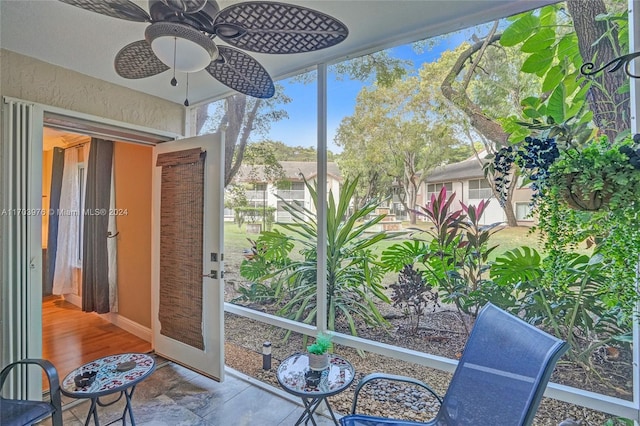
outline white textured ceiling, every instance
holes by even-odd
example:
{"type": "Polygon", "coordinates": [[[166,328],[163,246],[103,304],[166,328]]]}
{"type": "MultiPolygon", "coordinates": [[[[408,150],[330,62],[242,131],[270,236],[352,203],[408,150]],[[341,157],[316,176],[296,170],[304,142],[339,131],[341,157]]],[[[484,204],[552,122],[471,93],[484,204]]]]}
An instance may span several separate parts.
{"type": "MultiPolygon", "coordinates": [[[[113,63],[116,53],[125,45],[144,38],[145,23],[131,22],[97,14],[53,0],[0,0],[0,47],[9,50],[129,88],[182,104],[185,98],[184,86],[172,87],[169,83],[171,72],[167,71],[155,76],[138,80],[123,79],[114,72],[113,63]]],[[[331,61],[430,36],[440,34],[540,6],[549,0],[514,0],[510,1],[478,0],[471,1],[461,0],[295,0],[286,1],[322,11],[345,23],[350,33],[344,42],[331,48],[315,52],[287,55],[250,54],[264,66],[274,79],[305,69],[318,62],[331,61]]],[[[205,100],[210,100],[229,93],[229,89],[215,80],[204,70],[189,76],[189,98],[192,105],[205,100]]],[[[219,0],[220,9],[239,2],[234,0],[219,0]]],[[[136,1],[144,9],[149,10],[145,1],[136,1]]],[[[225,44],[217,39],[216,43],[225,44]]]]}

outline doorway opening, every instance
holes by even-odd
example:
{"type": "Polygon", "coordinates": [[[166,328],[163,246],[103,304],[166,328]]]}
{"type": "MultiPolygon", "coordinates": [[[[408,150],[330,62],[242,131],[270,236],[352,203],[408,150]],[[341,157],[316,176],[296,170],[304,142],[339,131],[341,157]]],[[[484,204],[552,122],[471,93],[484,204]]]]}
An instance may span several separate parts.
{"type": "MultiPolygon", "coordinates": [[[[82,293],[83,221],[91,211],[85,208],[85,194],[86,170],[91,137],[85,134],[45,126],[43,130],[42,183],[43,194],[42,201],[43,296],[42,305],[42,355],[56,366],[61,379],[78,366],[94,359],[116,353],[129,352],[147,352],[151,351],[151,203],[150,194],[153,146],[119,141],[113,142],[112,204],[106,213],[115,226],[107,234],[109,242],[118,246],[112,262],[117,296],[111,295],[110,313],[102,314],[82,311],[82,293]],[[60,165],[53,164],[61,157],[65,158],[67,175],[62,179],[60,165]],[[53,215],[67,224],[51,222],[53,215]],[[60,193],[66,194],[66,202],[61,202],[60,193]]],[[[43,387],[49,387],[45,379],[43,387]]]]}

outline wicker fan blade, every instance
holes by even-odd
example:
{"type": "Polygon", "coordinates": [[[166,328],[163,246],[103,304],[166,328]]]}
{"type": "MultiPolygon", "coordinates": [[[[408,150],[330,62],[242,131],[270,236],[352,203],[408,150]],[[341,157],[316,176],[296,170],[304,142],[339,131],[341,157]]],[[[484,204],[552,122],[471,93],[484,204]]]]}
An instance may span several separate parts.
{"type": "Polygon", "coordinates": [[[76,0],[59,0],[59,1],[90,11],[112,17],[138,22],[150,22],[150,17],[147,12],[134,3],[128,0],[104,0],[98,1],[76,0]]]}
{"type": "Polygon", "coordinates": [[[244,94],[258,98],[269,98],[274,95],[275,89],[271,78],[266,70],[253,58],[240,50],[223,46],[219,46],[219,58],[213,61],[206,69],[209,74],[230,88],[244,94]]]}
{"type": "Polygon", "coordinates": [[[123,78],[132,79],[138,79],[152,76],[170,69],[156,57],[146,40],[141,40],[132,43],[124,47],[117,53],[114,64],[116,72],[123,78]]]}
{"type": "Polygon", "coordinates": [[[342,22],[326,14],[307,8],[295,5],[272,2],[249,1],[233,5],[222,10],[217,16],[214,22],[214,27],[217,35],[226,42],[236,47],[253,52],[279,54],[308,52],[322,49],[333,46],[343,41],[348,36],[348,29],[342,22]]]}

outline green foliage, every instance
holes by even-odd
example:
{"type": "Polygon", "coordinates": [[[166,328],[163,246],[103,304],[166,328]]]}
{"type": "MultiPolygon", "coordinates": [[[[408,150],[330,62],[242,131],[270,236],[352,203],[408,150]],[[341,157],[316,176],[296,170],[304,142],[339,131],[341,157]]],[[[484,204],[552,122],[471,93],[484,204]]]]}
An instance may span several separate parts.
{"type": "MultiPolygon", "coordinates": [[[[262,147],[263,152],[269,152],[276,161],[294,161],[315,162],[317,158],[317,152],[316,148],[312,146],[308,147],[300,146],[290,146],[280,141],[275,141],[268,139],[248,145],[251,147],[262,147]]],[[[334,161],[335,154],[329,150],[327,152],[327,157],[328,161],[334,161]]]]}
{"type": "MultiPolygon", "coordinates": [[[[374,302],[376,299],[389,303],[381,285],[382,269],[372,251],[375,245],[387,237],[385,232],[371,232],[373,227],[383,219],[384,215],[373,214],[379,202],[373,199],[355,211],[351,211],[351,202],[358,180],[346,180],[343,184],[338,200],[330,190],[327,211],[327,265],[326,269],[327,291],[327,322],[329,330],[335,330],[336,320],[344,320],[353,335],[357,334],[356,321],[360,320],[369,325],[386,325],[374,302]]],[[[316,299],[317,287],[317,248],[318,242],[316,213],[319,201],[316,187],[304,181],[316,208],[312,211],[297,204],[285,202],[284,209],[291,215],[293,222],[279,224],[288,234],[275,231],[263,232],[256,242],[258,250],[266,262],[249,267],[248,262],[242,262],[241,275],[246,278],[279,283],[279,315],[309,324],[315,322],[317,313],[316,299]],[[299,245],[301,258],[290,256],[295,242],[299,245]]]]}
{"type": "Polygon", "coordinates": [[[610,290],[604,255],[597,253],[591,256],[581,255],[574,253],[556,253],[542,260],[538,252],[534,249],[524,247],[506,253],[496,259],[490,273],[491,279],[498,285],[506,289],[511,289],[512,301],[505,308],[522,315],[530,322],[552,330],[553,334],[567,341],[572,346],[568,357],[591,370],[590,357],[594,350],[601,346],[610,344],[625,333],[629,324],[623,324],[620,307],[605,303],[602,296],[610,290]]]}
{"type": "Polygon", "coordinates": [[[241,185],[233,184],[229,184],[225,190],[225,207],[234,210],[234,222],[240,227],[241,227],[246,217],[235,209],[248,206],[248,201],[246,195],[245,188],[241,185]]]}
{"type": "Polygon", "coordinates": [[[407,74],[407,69],[411,65],[410,61],[395,58],[390,56],[388,50],[384,50],[340,62],[332,66],[332,71],[336,73],[336,79],[341,80],[346,77],[362,81],[370,81],[374,78],[378,85],[385,87],[391,87],[395,82],[403,77],[407,74]]]}
{"type": "Polygon", "coordinates": [[[611,143],[604,137],[592,139],[583,144],[560,151],[560,157],[551,165],[548,181],[549,195],[560,195],[571,204],[591,206],[591,201],[595,202],[595,207],[607,207],[614,210],[638,203],[638,194],[640,194],[640,170],[635,168],[630,162],[628,155],[620,151],[626,147],[631,148],[634,144],[632,138],[626,138],[620,141],[611,143]]]}
{"type": "Polygon", "coordinates": [[[278,294],[279,286],[276,285],[270,286],[258,282],[254,282],[249,285],[249,288],[243,287],[238,287],[239,296],[230,301],[235,304],[241,303],[256,303],[265,304],[274,302],[277,298],[278,294]]]}
{"type": "MultiPolygon", "coordinates": [[[[616,123],[610,122],[612,117],[628,117],[628,102],[622,102],[612,93],[608,93],[600,79],[587,78],[580,73],[580,68],[584,63],[601,58],[583,58],[579,48],[578,31],[573,31],[574,23],[562,4],[545,6],[538,11],[530,11],[517,16],[503,32],[500,42],[504,47],[516,47],[527,56],[521,67],[522,72],[540,77],[542,85],[539,95],[528,97],[522,101],[524,115],[532,120],[550,116],[556,123],[561,123],[583,111],[590,105],[593,111],[598,111],[592,106],[596,102],[607,106],[605,115],[598,117],[596,121],[606,131],[621,131],[619,124],[624,123],[626,119],[615,119],[616,123]],[[590,100],[586,97],[590,92],[590,100]]],[[[605,28],[599,39],[592,44],[607,43],[613,48],[614,55],[619,55],[627,51],[628,30],[626,9],[620,10],[612,10],[597,17],[598,29],[605,28]]],[[[523,139],[528,133],[526,127],[520,127],[519,119],[514,116],[502,120],[505,130],[510,133],[510,141],[515,142],[523,139]]],[[[592,28],[585,28],[582,32],[596,31],[592,28]]],[[[594,116],[589,112],[586,119],[590,120],[594,116]]],[[[623,86],[622,91],[629,89],[623,86]]]]}
{"type": "Polygon", "coordinates": [[[613,418],[607,419],[603,426],[632,426],[636,423],[631,419],[624,418],[618,417],[613,418]]]}
{"type": "MultiPolygon", "coordinates": [[[[440,114],[434,119],[435,108],[428,103],[435,101],[430,90],[424,90],[425,77],[410,76],[396,81],[392,86],[379,85],[363,88],[358,95],[354,114],[341,120],[335,139],[337,145],[342,147],[343,151],[337,161],[344,176],[353,178],[361,176],[356,194],[358,199],[377,197],[385,198],[393,193],[395,183],[398,196],[408,211],[415,206],[418,188],[432,170],[441,164],[469,157],[471,150],[467,144],[462,143],[448,124],[452,119],[440,114]]],[[[412,223],[416,222],[410,212],[412,223]]]]}
{"type": "Polygon", "coordinates": [[[240,225],[246,221],[250,223],[266,223],[266,229],[269,231],[275,220],[275,214],[276,208],[267,206],[254,207],[252,206],[239,206],[234,208],[235,220],[240,225]]]}
{"type": "Polygon", "coordinates": [[[332,336],[328,334],[319,333],[316,337],[314,343],[307,346],[307,351],[312,354],[321,355],[330,351],[333,347],[332,342],[332,336]]]}
{"type": "MultiPolygon", "coordinates": [[[[496,225],[480,226],[482,216],[488,204],[483,201],[476,206],[468,206],[462,203],[462,208],[457,210],[451,208],[455,195],[448,196],[444,186],[438,195],[432,195],[430,202],[419,210],[434,226],[426,233],[432,238],[427,242],[414,237],[412,240],[392,245],[383,251],[381,259],[387,271],[405,271],[407,266],[415,265],[426,285],[437,290],[442,300],[447,303],[453,303],[459,312],[475,316],[481,307],[489,300],[498,301],[503,298],[502,289],[486,279],[490,265],[488,258],[494,248],[489,245],[490,236],[496,231],[496,225]]],[[[463,325],[468,326],[463,319],[463,325]]]]}
{"type": "MultiPolygon", "coordinates": [[[[500,42],[504,46],[517,46],[527,56],[521,68],[522,73],[534,74],[542,79],[542,92],[547,94],[527,98],[522,101],[524,115],[532,119],[550,116],[557,123],[563,122],[583,109],[586,102],[585,96],[590,83],[580,74],[579,68],[583,61],[580,55],[576,33],[566,29],[570,22],[565,14],[561,13],[558,4],[542,7],[539,13],[532,11],[520,15],[504,30],[500,42]]],[[[510,141],[521,141],[530,132],[525,128],[519,128],[518,117],[512,117],[504,124],[510,133],[510,141]]]]}

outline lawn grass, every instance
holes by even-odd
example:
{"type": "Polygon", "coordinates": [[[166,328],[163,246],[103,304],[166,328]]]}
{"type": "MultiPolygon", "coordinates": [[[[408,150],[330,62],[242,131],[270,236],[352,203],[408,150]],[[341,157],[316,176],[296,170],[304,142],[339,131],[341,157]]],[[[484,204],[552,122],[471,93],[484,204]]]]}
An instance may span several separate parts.
{"type": "MultiPolygon", "coordinates": [[[[532,233],[528,227],[504,227],[495,233],[490,239],[490,244],[499,246],[492,252],[491,257],[492,260],[501,254],[516,247],[527,246],[537,249],[538,251],[542,251],[537,232],[532,233]]],[[[246,226],[239,227],[235,224],[230,222],[225,222],[225,251],[229,254],[241,254],[243,249],[247,249],[251,247],[250,240],[254,240],[258,238],[259,234],[250,234],[246,232],[246,226]]],[[[375,249],[375,253],[379,255],[388,247],[407,239],[413,238],[430,239],[429,235],[425,231],[429,229],[430,224],[422,222],[412,226],[407,221],[403,225],[403,233],[398,234],[387,240],[380,242],[375,249]]],[[[282,232],[287,232],[282,228],[274,224],[274,228],[282,232]]],[[[291,254],[295,255],[299,252],[295,247],[291,254]]]]}

